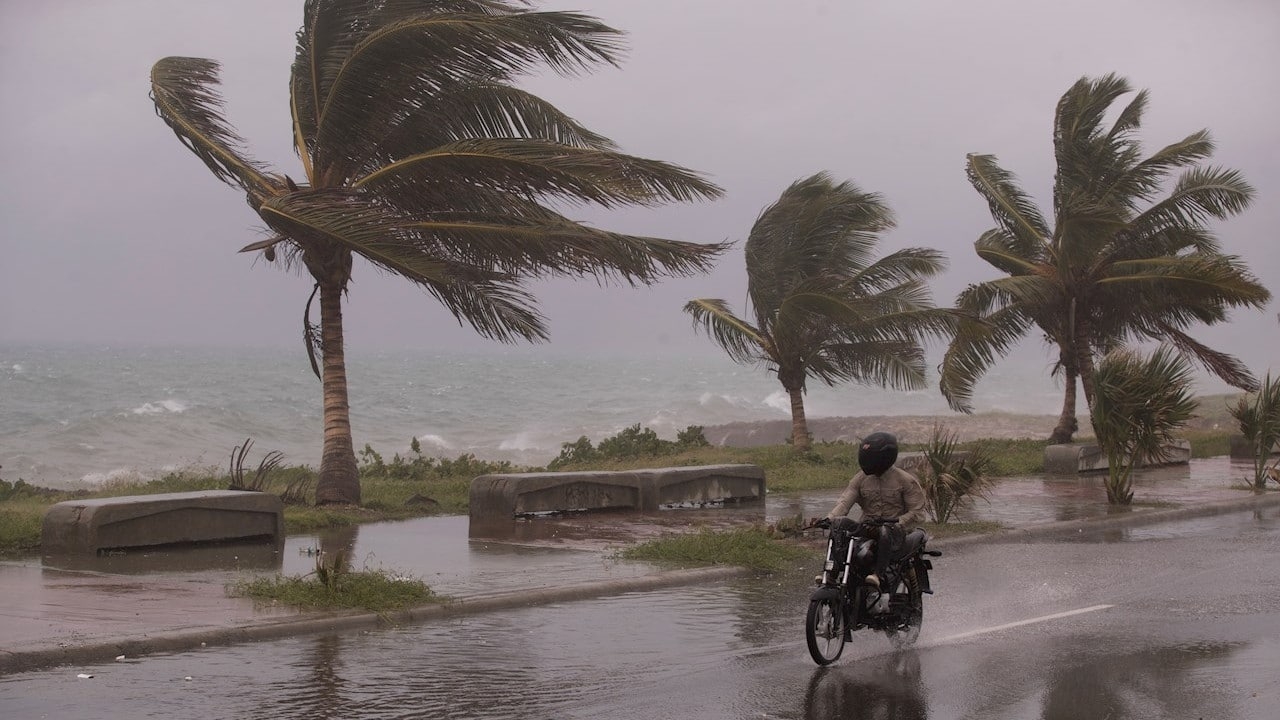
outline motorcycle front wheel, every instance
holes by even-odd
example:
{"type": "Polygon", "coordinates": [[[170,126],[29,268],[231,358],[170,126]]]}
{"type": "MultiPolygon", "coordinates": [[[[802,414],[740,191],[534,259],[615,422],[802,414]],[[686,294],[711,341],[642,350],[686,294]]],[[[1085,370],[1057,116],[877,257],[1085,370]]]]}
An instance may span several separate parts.
{"type": "Polygon", "coordinates": [[[806,617],[806,640],[811,657],[817,664],[825,666],[837,660],[843,651],[846,635],[845,613],[842,601],[838,598],[832,597],[811,600],[806,617]]]}

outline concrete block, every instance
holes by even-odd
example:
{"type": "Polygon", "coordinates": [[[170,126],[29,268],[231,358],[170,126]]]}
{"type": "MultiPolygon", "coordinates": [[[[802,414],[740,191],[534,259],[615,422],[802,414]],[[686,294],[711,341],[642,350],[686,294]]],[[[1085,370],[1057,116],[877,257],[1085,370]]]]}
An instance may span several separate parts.
{"type": "Polygon", "coordinates": [[[518,515],[558,512],[615,510],[656,511],[663,505],[763,499],[765,492],[764,469],[754,465],[716,465],[649,469],[633,471],[590,471],[492,474],[473,478],[470,490],[470,517],[472,525],[505,524],[518,515]]]}
{"type": "MultiPolygon", "coordinates": [[[[1044,453],[1044,465],[1046,474],[1073,474],[1109,470],[1109,460],[1099,445],[1083,443],[1048,445],[1044,453]]],[[[1158,465],[1188,464],[1191,457],[1191,448],[1189,440],[1176,440],[1166,446],[1166,459],[1162,462],[1153,464],[1158,465]]]]}
{"type": "MultiPolygon", "coordinates": [[[[1244,435],[1229,435],[1229,454],[1231,458],[1253,460],[1256,454],[1253,446],[1246,442],[1244,435]]],[[[1280,453],[1280,441],[1277,441],[1273,446],[1269,455],[1274,455],[1280,453]]]]}
{"type": "Polygon", "coordinates": [[[47,554],[76,553],[94,553],[106,549],[268,538],[284,540],[283,506],[278,496],[266,493],[239,491],[199,491],[67,501],[55,504],[45,513],[42,530],[42,551],[47,554]]]}

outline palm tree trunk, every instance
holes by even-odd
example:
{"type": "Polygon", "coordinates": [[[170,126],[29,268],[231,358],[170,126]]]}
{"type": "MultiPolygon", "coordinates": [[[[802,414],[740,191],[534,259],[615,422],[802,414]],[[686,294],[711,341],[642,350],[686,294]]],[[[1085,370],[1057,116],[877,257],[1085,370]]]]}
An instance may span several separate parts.
{"type": "Polygon", "coordinates": [[[791,407],[792,421],[792,443],[795,450],[801,452],[806,452],[810,450],[811,446],[803,402],[803,388],[794,389],[788,388],[791,407]]]}
{"type": "Polygon", "coordinates": [[[1050,436],[1048,441],[1052,444],[1064,444],[1071,443],[1078,428],[1078,422],[1076,417],[1078,373],[1074,362],[1063,362],[1063,373],[1065,380],[1065,387],[1063,407],[1057,424],[1050,436]]]}
{"type": "Polygon", "coordinates": [[[322,456],[316,490],[316,505],[343,504],[358,505],[362,497],[351,432],[343,339],[342,308],[342,287],[340,283],[322,282],[320,288],[324,436],[322,456]]]}

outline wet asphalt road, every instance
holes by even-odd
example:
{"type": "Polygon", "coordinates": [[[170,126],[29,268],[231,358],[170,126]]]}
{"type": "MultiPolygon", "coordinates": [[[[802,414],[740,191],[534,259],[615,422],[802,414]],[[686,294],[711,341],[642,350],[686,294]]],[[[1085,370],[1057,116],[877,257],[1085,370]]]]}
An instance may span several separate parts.
{"type": "Polygon", "coordinates": [[[0,678],[0,718],[162,717],[167,718],[813,718],[1231,718],[1267,720],[1280,716],[1280,509],[1133,529],[1108,536],[1040,544],[981,544],[955,548],[939,559],[918,648],[895,654],[884,637],[858,632],[842,659],[830,668],[817,669],[805,651],[802,627],[813,567],[771,576],[533,608],[342,636],[308,637],[154,657],[83,668],[58,668],[0,678]]]}

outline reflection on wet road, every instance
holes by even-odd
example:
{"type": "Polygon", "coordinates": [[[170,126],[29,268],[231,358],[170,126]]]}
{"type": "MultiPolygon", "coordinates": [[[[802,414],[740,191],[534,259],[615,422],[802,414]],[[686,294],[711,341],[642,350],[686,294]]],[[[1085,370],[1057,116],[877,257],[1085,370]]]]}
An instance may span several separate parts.
{"type": "Polygon", "coordinates": [[[837,665],[818,670],[806,656],[801,627],[812,568],[800,567],[779,575],[540,607],[342,636],[311,637],[131,660],[87,668],[61,668],[0,678],[0,713],[3,717],[412,718],[836,718],[1198,718],[1271,719],[1280,703],[1280,605],[1280,514],[1275,510],[1203,519],[1126,536],[1061,543],[977,545],[954,549],[939,560],[919,648],[895,655],[885,638],[860,632],[837,665]]]}

